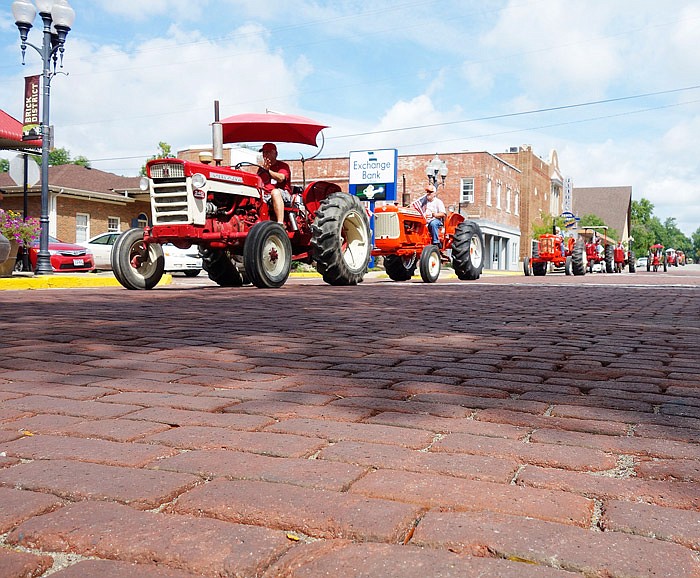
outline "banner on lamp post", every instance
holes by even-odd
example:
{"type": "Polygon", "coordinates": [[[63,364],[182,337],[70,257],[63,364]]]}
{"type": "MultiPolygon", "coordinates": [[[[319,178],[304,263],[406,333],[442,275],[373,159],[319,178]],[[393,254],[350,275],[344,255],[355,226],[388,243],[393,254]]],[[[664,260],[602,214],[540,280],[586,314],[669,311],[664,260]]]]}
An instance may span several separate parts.
{"type": "Polygon", "coordinates": [[[39,107],[40,81],[40,75],[25,77],[24,113],[23,122],[22,140],[37,140],[41,137],[40,132],[39,107]]]}

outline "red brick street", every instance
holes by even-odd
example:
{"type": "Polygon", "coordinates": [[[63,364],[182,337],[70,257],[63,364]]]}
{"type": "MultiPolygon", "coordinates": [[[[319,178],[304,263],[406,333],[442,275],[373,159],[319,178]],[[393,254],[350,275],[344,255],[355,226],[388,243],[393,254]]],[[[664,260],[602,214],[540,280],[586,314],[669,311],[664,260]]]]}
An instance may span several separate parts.
{"type": "Polygon", "coordinates": [[[0,291],[0,577],[181,578],[198,576],[275,577],[430,577],[565,578],[700,577],[700,266],[660,273],[534,277],[486,275],[478,282],[396,283],[374,277],[355,287],[330,287],[318,279],[292,279],[279,290],[221,288],[196,277],[144,292],[117,287],[0,291]]]}

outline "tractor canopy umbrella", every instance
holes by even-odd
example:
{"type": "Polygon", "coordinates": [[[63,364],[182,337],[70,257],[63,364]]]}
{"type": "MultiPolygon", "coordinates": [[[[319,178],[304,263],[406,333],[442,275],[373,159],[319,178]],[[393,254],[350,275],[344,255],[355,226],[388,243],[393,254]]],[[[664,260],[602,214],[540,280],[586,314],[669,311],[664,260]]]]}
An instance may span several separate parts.
{"type": "Polygon", "coordinates": [[[316,140],[319,132],[327,126],[302,116],[272,113],[248,113],[227,117],[221,121],[224,143],[257,142],[283,142],[305,144],[313,146],[317,146],[316,140]]]}

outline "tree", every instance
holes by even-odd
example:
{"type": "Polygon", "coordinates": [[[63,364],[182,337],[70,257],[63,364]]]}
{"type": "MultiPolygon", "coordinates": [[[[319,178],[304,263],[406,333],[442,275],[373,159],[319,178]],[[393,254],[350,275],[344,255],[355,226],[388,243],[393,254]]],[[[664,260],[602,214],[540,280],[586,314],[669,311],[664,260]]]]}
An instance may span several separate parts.
{"type": "Polygon", "coordinates": [[[0,158],[0,173],[5,172],[9,172],[9,160],[4,158],[0,158]]]}
{"type": "MultiPolygon", "coordinates": [[[[79,156],[74,159],[71,159],[70,151],[63,147],[59,148],[55,148],[49,152],[48,158],[49,158],[48,166],[57,166],[69,164],[74,164],[88,168],[90,168],[90,160],[83,156],[79,156]]],[[[37,155],[30,155],[38,165],[41,165],[41,156],[37,155]]]]}
{"type": "Polygon", "coordinates": [[[700,260],[700,226],[692,235],[692,242],[693,258],[696,263],[700,260]]]}
{"type": "MultiPolygon", "coordinates": [[[[164,158],[175,158],[175,156],[172,152],[172,147],[167,143],[162,141],[158,143],[159,153],[147,159],[147,162],[152,160],[164,158]]],[[[140,176],[146,176],[146,163],[140,168],[140,176]]]]}

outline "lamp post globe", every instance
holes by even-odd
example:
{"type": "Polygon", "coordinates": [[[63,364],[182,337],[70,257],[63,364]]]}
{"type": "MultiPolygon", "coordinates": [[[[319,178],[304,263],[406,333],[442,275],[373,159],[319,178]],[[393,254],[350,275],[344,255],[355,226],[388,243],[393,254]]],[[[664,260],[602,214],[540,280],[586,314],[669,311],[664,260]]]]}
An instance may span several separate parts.
{"type": "Polygon", "coordinates": [[[438,176],[440,176],[441,182],[444,188],[445,180],[448,174],[448,170],[446,161],[441,160],[437,152],[426,167],[426,174],[430,183],[437,189],[440,183],[438,181],[438,176]]]}
{"type": "Polygon", "coordinates": [[[66,0],[34,0],[34,4],[29,0],[13,0],[12,11],[21,39],[22,62],[24,66],[25,52],[28,45],[41,55],[43,71],[42,111],[41,132],[42,141],[41,180],[41,204],[39,249],[35,275],[52,274],[53,272],[50,261],[50,254],[48,249],[50,220],[49,213],[49,181],[48,174],[50,135],[50,88],[51,80],[56,73],[57,54],[61,54],[61,68],[65,41],[75,18],[75,12],[66,0]],[[38,10],[43,24],[42,46],[37,46],[27,41],[29,33],[38,10]],[[51,70],[52,58],[54,65],[53,74],[51,70]]]}

